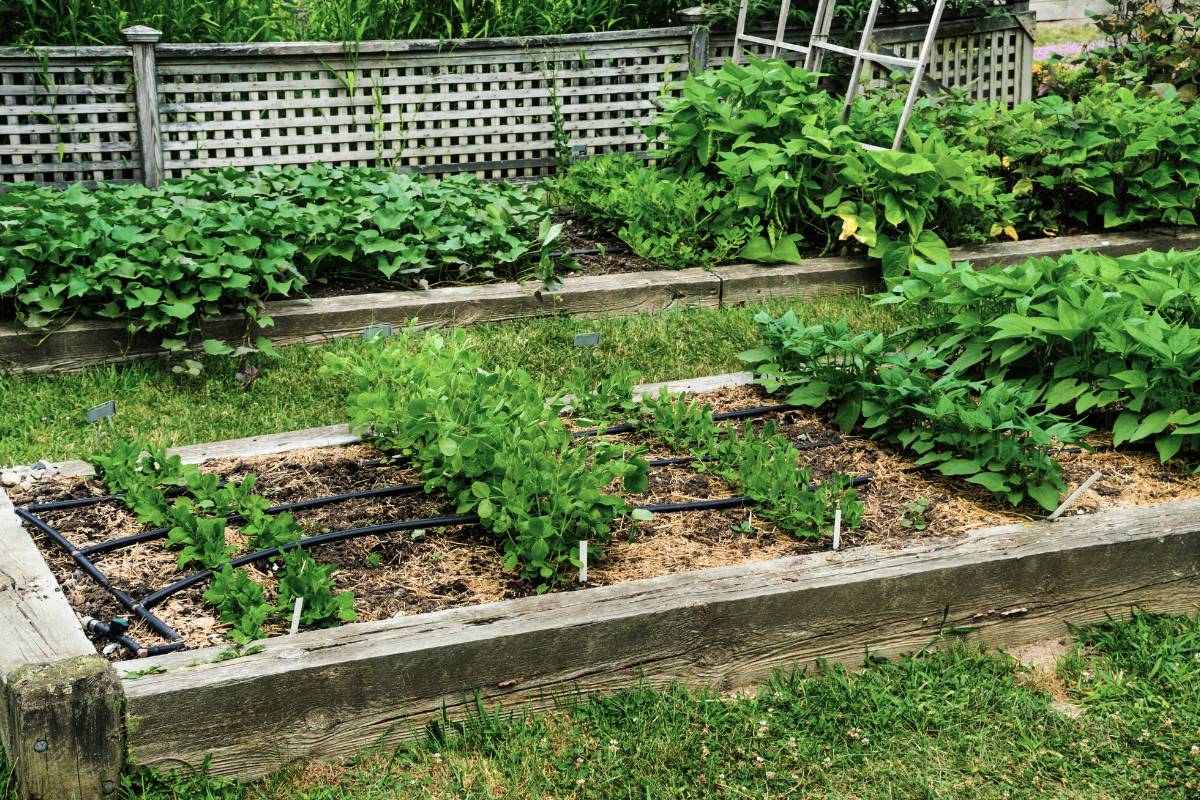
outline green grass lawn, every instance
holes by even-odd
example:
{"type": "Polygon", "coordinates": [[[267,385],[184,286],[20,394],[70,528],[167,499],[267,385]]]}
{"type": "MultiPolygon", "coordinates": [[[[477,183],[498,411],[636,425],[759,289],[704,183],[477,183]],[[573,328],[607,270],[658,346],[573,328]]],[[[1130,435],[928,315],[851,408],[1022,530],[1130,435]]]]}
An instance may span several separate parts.
{"type": "MultiPolygon", "coordinates": [[[[346,339],[323,347],[293,346],[281,349],[279,359],[256,358],[261,377],[247,390],[235,379],[236,362],[226,358],[208,359],[203,377],[194,378],[173,373],[168,363],[159,361],[95,368],[67,375],[0,375],[0,465],[82,457],[94,443],[94,433],[85,426],[84,413],[89,407],[114,398],[117,402],[119,431],[159,444],[182,445],[345,422],[342,403],[348,386],[336,378],[317,374],[325,350],[362,347],[361,340],[346,339]]],[[[741,369],[735,353],[758,344],[751,308],[678,310],[658,315],[589,320],[559,317],[470,328],[470,337],[491,364],[518,364],[557,387],[575,364],[589,364],[599,370],[625,363],[641,371],[644,382],[699,376],[741,369]],[[572,343],[575,332],[600,331],[603,343],[596,349],[576,350],[572,343]]],[[[765,307],[775,313],[802,302],[808,320],[847,319],[856,326],[890,330],[898,325],[895,313],[858,295],[810,301],[777,301],[765,307]]]]}
{"type": "Polygon", "coordinates": [[[1087,43],[1104,37],[1102,33],[1092,22],[1083,22],[1074,24],[1060,25],[1038,24],[1035,33],[1035,42],[1039,45],[1049,45],[1076,42],[1087,43]]]}
{"type": "MultiPolygon", "coordinates": [[[[838,669],[807,676],[783,676],[750,695],[734,697],[680,688],[662,692],[635,689],[605,698],[574,698],[552,713],[482,715],[464,726],[442,726],[418,744],[393,752],[368,752],[347,763],[294,769],[250,786],[202,777],[166,778],[141,772],[129,781],[128,795],[151,800],[313,800],[399,798],[1060,798],[1195,798],[1200,796],[1200,618],[1137,616],[1083,631],[1056,669],[1026,669],[1006,656],[964,645],[870,666],[857,674],[838,669]],[[1081,712],[1076,718],[1051,707],[1054,699],[1081,712]]],[[[6,786],[0,800],[14,800],[13,786],[6,786]]]]}

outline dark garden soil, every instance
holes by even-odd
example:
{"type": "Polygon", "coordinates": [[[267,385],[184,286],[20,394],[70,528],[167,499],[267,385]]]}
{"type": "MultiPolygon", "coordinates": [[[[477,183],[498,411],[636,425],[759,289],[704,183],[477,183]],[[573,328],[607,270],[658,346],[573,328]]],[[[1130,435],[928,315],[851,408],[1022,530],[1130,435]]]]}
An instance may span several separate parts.
{"type": "MultiPolygon", "coordinates": [[[[826,480],[834,471],[872,478],[859,492],[866,509],[862,527],[842,532],[843,546],[877,545],[898,546],[993,525],[1038,519],[1044,515],[1033,508],[1013,509],[980,487],[918,469],[900,452],[867,439],[840,434],[822,414],[788,411],[754,419],[756,427],[770,420],[797,446],[814,482],[826,480]],[[907,503],[930,500],[921,529],[904,524],[907,503]]],[[[491,535],[476,525],[364,537],[314,548],[312,554],[319,562],[336,565],[334,576],[340,590],[354,591],[358,620],[376,620],[523,596],[534,590],[502,568],[500,551],[491,535]]],[[[801,540],[778,531],[747,508],[657,515],[647,522],[622,521],[604,552],[590,551],[589,587],[692,570],[772,559],[830,549],[827,541],[801,540]]],[[[258,491],[274,504],[420,480],[413,469],[392,465],[372,466],[383,454],[369,444],[209,462],[203,468],[233,480],[255,472],[258,491]]],[[[1103,474],[1069,512],[1078,514],[1200,496],[1200,477],[1161,464],[1152,452],[1059,453],[1068,485],[1077,486],[1098,469],[1103,474]]],[[[307,536],[363,525],[455,513],[443,498],[420,495],[362,499],[295,513],[307,536]]],[[[139,598],[183,576],[162,540],[99,555],[94,561],[116,586],[139,598]]],[[[87,507],[38,513],[79,547],[138,532],[142,528],[117,500],[87,507]]],[[[648,490],[629,499],[637,504],[670,503],[731,496],[734,492],[718,478],[684,465],[652,468],[648,490]]],[[[40,533],[33,533],[76,613],[107,619],[126,612],[40,533]]],[[[222,643],[224,627],[202,599],[203,584],[176,595],[154,610],[193,647],[222,643]]],[[[16,505],[107,494],[104,484],[94,479],[53,479],[12,497],[16,505]]],[[[699,396],[718,411],[775,403],[753,387],[732,387],[699,396]]],[[[678,455],[640,434],[618,437],[647,445],[649,458],[678,455]]],[[[249,569],[271,597],[275,589],[268,564],[249,569]]],[[[160,642],[143,623],[136,623],[130,634],[141,643],[160,642]]],[[[281,617],[267,626],[272,633],[285,632],[288,622],[281,617]]],[[[570,583],[557,591],[584,588],[570,583]]]]}

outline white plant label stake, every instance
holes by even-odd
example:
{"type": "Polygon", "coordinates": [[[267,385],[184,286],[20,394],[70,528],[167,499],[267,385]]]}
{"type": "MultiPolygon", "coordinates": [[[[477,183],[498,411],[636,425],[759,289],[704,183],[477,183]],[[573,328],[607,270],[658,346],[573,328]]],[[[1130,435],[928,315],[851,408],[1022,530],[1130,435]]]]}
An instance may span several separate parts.
{"type": "Polygon", "coordinates": [[[298,632],[303,604],[303,597],[297,597],[296,600],[292,617],[289,635],[294,635],[298,632]]]}
{"type": "Polygon", "coordinates": [[[579,583],[587,583],[588,579],[587,541],[588,540],[579,540],[579,557],[581,564],[579,575],[579,583]]]}
{"type": "Polygon", "coordinates": [[[1097,470],[1082,484],[1064,500],[1062,504],[1049,515],[1047,519],[1052,521],[1057,519],[1078,500],[1081,495],[1101,476],[1101,471],[1097,470]]]}
{"type": "Polygon", "coordinates": [[[835,513],[833,529],[833,533],[832,550],[837,551],[840,547],[840,535],[842,512],[839,503],[835,508],[835,513]]]}

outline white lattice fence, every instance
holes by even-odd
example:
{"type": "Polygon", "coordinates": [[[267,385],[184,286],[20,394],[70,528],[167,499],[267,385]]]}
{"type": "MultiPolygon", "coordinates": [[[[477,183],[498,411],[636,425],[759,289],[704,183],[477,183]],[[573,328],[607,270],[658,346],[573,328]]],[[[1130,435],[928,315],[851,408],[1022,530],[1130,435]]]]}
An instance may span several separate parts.
{"type": "MultiPolygon", "coordinates": [[[[672,83],[683,77],[695,52],[694,66],[718,66],[730,55],[731,38],[683,27],[551,37],[434,42],[295,43],[223,45],[155,44],[148,28],[130,32],[130,47],[42,48],[30,52],[0,47],[0,180],[41,182],[161,180],[209,167],[323,163],[371,166],[442,174],[469,170],[494,179],[532,177],[551,172],[567,146],[583,146],[588,153],[645,150],[641,128],[672,83]]],[[[1015,103],[1029,97],[1032,44],[1025,15],[944,22],[930,69],[931,77],[947,86],[965,86],[973,97],[1015,103]]],[[[879,30],[876,43],[901,55],[914,55],[925,27],[909,25],[879,30]]]]}
{"type": "Polygon", "coordinates": [[[321,162],[343,165],[365,165],[442,173],[471,170],[496,178],[541,175],[556,164],[556,113],[565,136],[595,152],[637,149],[645,144],[635,124],[646,119],[664,88],[687,70],[688,30],[679,28],[526,41],[463,42],[452,48],[432,42],[363,43],[354,53],[339,45],[307,44],[223,46],[161,45],[157,51],[165,176],[176,177],[194,169],[226,165],[251,166],[321,162]]]}
{"type": "Polygon", "coordinates": [[[129,47],[91,47],[87,48],[44,48],[29,52],[0,48],[0,181],[59,182],[85,180],[128,181],[141,179],[129,47]]]}

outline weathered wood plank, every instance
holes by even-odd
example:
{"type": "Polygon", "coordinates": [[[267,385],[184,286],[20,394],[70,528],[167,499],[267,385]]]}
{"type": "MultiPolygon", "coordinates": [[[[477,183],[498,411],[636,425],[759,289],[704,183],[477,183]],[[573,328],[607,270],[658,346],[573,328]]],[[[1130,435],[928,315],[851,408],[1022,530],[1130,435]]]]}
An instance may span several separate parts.
{"type": "Polygon", "coordinates": [[[121,684],[111,663],[95,653],[46,664],[29,664],[14,671],[0,688],[4,700],[0,728],[6,732],[5,754],[15,773],[21,795],[28,800],[99,800],[113,796],[126,762],[124,701],[121,684]]]}
{"type": "Polygon", "coordinates": [[[82,655],[95,654],[95,649],[85,636],[76,617],[35,543],[13,512],[13,504],[4,490],[0,488],[0,630],[4,631],[4,643],[0,650],[0,681],[19,667],[31,664],[46,663],[82,655]]]}
{"type": "MultiPolygon", "coordinates": [[[[556,292],[541,292],[541,283],[509,283],[412,291],[376,293],[268,303],[266,308],[276,325],[262,332],[278,343],[311,342],[360,333],[366,325],[382,322],[405,323],[417,317],[422,327],[460,325],[553,315],[600,316],[658,312],[673,307],[697,306],[716,307],[720,301],[720,280],[702,269],[567,278],[556,292]]],[[[134,337],[131,341],[119,323],[92,321],[71,324],[51,335],[38,347],[34,333],[0,328],[0,367],[16,370],[75,369],[99,362],[127,360],[158,354],[159,348],[151,337],[134,337]]],[[[244,322],[236,318],[220,318],[205,324],[204,335],[231,341],[239,340],[244,330],[244,322]]]]}
{"type": "MultiPolygon", "coordinates": [[[[426,327],[495,322],[558,314],[601,316],[656,312],[675,307],[736,305],[759,302],[770,297],[807,296],[878,288],[879,268],[870,260],[851,258],[818,258],[781,266],[747,264],[704,270],[663,270],[613,275],[566,278],[561,289],[551,293],[541,292],[539,283],[509,283],[272,302],[266,308],[276,325],[261,332],[277,344],[320,341],[360,333],[365,326],[378,322],[404,323],[416,317],[426,327]]],[[[89,321],[70,324],[44,338],[11,325],[0,326],[0,368],[15,371],[73,370],[91,365],[162,355],[153,337],[129,337],[119,322],[89,321]]],[[[956,260],[969,260],[978,267],[1018,262],[1033,256],[1054,256],[1089,248],[1114,256],[1147,250],[1192,249],[1200,247],[1200,229],[1105,234],[1094,234],[957,248],[950,252],[956,260]]],[[[233,316],[208,321],[203,335],[232,342],[241,340],[246,323],[233,316]]]]}
{"type": "Polygon", "coordinates": [[[123,695],[111,664],[97,655],[34,542],[15,515],[7,494],[0,488],[0,629],[5,640],[0,648],[0,740],[25,796],[42,800],[98,800],[116,787],[125,758],[123,735],[123,695]]]}
{"type": "Polygon", "coordinates": [[[484,701],[545,707],[565,691],[611,691],[635,683],[662,686],[674,680],[724,688],[748,685],[781,668],[823,660],[856,664],[865,650],[890,656],[936,643],[947,607],[946,629],[968,626],[988,644],[1010,646],[1062,635],[1067,625],[1124,614],[1133,605],[1165,612],[1192,611],[1200,604],[1200,501],[1196,500],[975,532],[961,539],[900,551],[869,547],[828,556],[822,554],[662,577],[583,591],[540,596],[276,638],[260,653],[230,661],[212,662],[216,649],[157,657],[142,665],[167,671],[126,682],[133,753],[143,763],[181,763],[196,767],[210,754],[214,773],[256,777],[296,760],[338,758],[379,742],[394,743],[445,711],[458,718],[471,712],[477,689],[484,701]]]}

